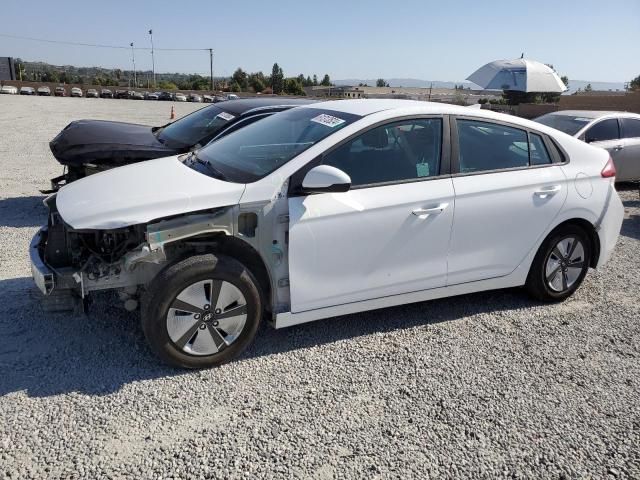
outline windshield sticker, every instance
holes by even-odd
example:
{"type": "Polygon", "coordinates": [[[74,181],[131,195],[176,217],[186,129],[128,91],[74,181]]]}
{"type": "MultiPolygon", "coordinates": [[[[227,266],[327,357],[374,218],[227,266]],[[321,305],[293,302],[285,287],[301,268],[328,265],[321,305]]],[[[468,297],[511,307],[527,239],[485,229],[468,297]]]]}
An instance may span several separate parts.
{"type": "Polygon", "coordinates": [[[225,112],[223,111],[216,116],[226,121],[229,121],[235,118],[235,116],[227,112],[225,112]]]}
{"type": "Polygon", "coordinates": [[[346,122],[344,121],[346,120],[326,114],[321,114],[311,119],[310,121],[324,125],[332,128],[340,125],[346,122]]]}

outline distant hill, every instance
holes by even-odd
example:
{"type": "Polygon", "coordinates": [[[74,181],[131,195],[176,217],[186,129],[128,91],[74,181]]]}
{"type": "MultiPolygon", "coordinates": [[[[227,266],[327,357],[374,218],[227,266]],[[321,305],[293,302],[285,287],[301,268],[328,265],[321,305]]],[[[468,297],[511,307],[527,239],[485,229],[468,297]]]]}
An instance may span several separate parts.
{"type": "MultiPolygon", "coordinates": [[[[407,78],[391,78],[385,80],[389,83],[391,87],[404,87],[427,88],[433,85],[433,88],[454,88],[455,85],[464,85],[465,87],[475,88],[476,86],[470,82],[466,81],[436,81],[407,78]]],[[[579,89],[583,89],[590,83],[593,90],[602,90],[606,91],[611,90],[624,90],[624,82],[601,82],[582,80],[570,80],[568,93],[572,93],[579,89]]],[[[371,86],[376,86],[376,79],[342,79],[340,80],[331,80],[336,85],[351,85],[356,86],[362,83],[371,86]]]]}

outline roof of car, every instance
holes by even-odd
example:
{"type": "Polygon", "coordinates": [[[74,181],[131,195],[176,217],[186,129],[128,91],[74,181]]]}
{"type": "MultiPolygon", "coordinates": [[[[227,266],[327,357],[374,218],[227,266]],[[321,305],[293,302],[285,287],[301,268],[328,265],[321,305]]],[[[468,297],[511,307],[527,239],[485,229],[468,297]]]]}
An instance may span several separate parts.
{"type": "Polygon", "coordinates": [[[561,111],[552,112],[548,115],[571,116],[580,117],[584,118],[595,119],[601,118],[607,116],[622,116],[639,117],[639,115],[634,113],[618,111],[605,111],[583,110],[559,110],[561,111]]]}
{"type": "Polygon", "coordinates": [[[419,109],[422,113],[452,114],[465,114],[469,113],[469,108],[460,106],[442,103],[397,99],[355,99],[351,100],[339,100],[320,102],[309,106],[312,108],[331,110],[337,112],[341,112],[364,116],[378,112],[390,110],[419,109]]]}
{"type": "Polygon", "coordinates": [[[257,108],[297,105],[307,105],[315,101],[302,98],[298,98],[275,96],[261,96],[252,98],[229,100],[216,103],[217,106],[231,113],[238,115],[257,108]]]}

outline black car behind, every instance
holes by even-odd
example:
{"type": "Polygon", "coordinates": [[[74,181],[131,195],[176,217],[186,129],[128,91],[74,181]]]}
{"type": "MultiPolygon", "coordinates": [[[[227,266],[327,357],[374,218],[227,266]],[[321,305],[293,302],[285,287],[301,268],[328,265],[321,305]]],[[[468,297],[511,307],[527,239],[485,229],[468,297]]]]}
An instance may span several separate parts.
{"type": "Polygon", "coordinates": [[[97,172],[136,162],[175,155],[199,148],[214,139],[224,135],[274,113],[300,105],[313,103],[305,99],[274,97],[257,98],[227,101],[207,106],[173,122],[160,127],[153,127],[128,123],[97,120],[81,120],[70,123],[50,142],[50,148],[55,158],[66,168],[62,175],[51,180],[53,191],[73,181],[97,172]]]}

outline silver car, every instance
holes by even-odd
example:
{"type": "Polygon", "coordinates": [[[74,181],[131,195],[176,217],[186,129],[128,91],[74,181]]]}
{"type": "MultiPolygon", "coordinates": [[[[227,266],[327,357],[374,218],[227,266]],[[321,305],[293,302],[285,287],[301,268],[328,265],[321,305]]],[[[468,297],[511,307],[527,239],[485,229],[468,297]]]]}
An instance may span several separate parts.
{"type": "Polygon", "coordinates": [[[610,154],[615,164],[617,181],[627,181],[640,180],[640,115],[626,112],[596,111],[567,110],[554,112],[538,117],[535,121],[559,130],[593,145],[606,149],[610,154]]]}

